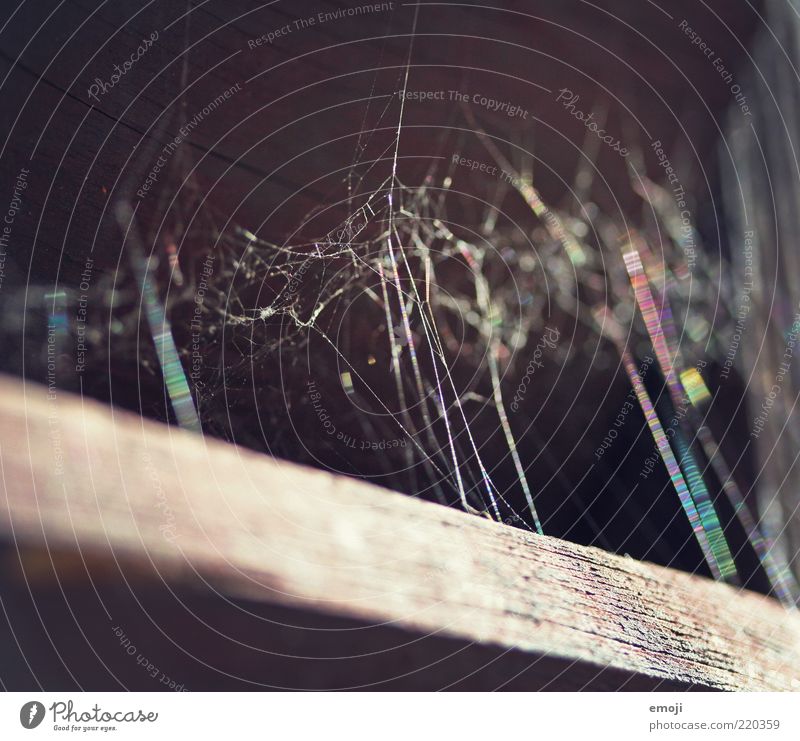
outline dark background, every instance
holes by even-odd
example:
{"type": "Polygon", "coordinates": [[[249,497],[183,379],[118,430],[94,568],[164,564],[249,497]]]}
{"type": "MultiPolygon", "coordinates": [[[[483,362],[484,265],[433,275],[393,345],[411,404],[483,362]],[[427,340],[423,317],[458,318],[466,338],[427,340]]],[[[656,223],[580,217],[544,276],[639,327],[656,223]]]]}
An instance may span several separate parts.
{"type": "MultiPolygon", "coordinates": [[[[197,4],[110,2],[28,2],[4,9],[0,34],[0,73],[3,77],[2,201],[7,200],[21,167],[31,170],[22,210],[16,218],[0,294],[5,308],[3,370],[41,380],[47,309],[36,297],[56,288],[77,289],[90,251],[94,261],[94,285],[116,284],[122,302],[133,301],[113,205],[144,180],[160,148],[215,97],[240,82],[241,89],[192,131],[170,159],[168,170],[138,208],[142,231],[151,246],[186,233],[185,260],[191,266],[217,236],[240,224],[274,243],[292,240],[305,215],[339,193],[361,130],[372,132],[362,158],[380,158],[393,139],[399,109],[388,97],[397,92],[408,56],[414,8],[396,3],[394,10],[331,21],[250,49],[247,41],[292,22],[350,4],[301,2],[264,4],[213,0],[197,4]],[[155,29],[160,38],[113,89],[94,102],[86,93],[96,76],[105,79],[155,29]]],[[[564,87],[580,95],[582,109],[605,108],[608,130],[628,143],[654,180],[661,174],[646,145],[660,138],[692,196],[692,211],[706,248],[724,272],[730,253],[721,206],[717,146],[732,104],[729,88],[678,26],[683,17],[734,71],[743,65],[759,23],[756,4],[675,2],[662,9],[649,2],[507,2],[495,10],[461,5],[422,6],[419,10],[408,89],[460,90],[520,104],[535,122],[474,110],[480,126],[533,152],[536,184],[548,202],[570,208],[569,190],[580,162],[586,129],[566,114],[552,92],[564,87]]],[[[635,498],[629,494],[652,444],[635,412],[625,434],[589,477],[582,476],[630,388],[615,364],[606,368],[572,365],[573,382],[556,384],[535,431],[519,444],[522,453],[539,452],[529,473],[547,533],[704,574],[702,558],[664,471],[655,472],[635,498]],[[551,435],[567,408],[571,418],[551,435]]],[[[84,676],[50,669],[61,664],[54,653],[83,624],[91,635],[92,609],[63,626],[63,597],[47,591],[31,595],[9,576],[2,585],[7,620],[31,632],[5,663],[17,689],[41,681],[59,687],[96,685],[104,670],[92,659],[84,676]],[[39,663],[24,667],[32,643],[41,643],[39,663]],[[52,643],[38,639],[60,623],[52,643]]],[[[65,368],[59,385],[168,421],[160,373],[139,366],[153,355],[139,319],[92,359],[91,372],[78,379],[65,368]]],[[[434,102],[406,105],[399,174],[406,184],[420,183],[434,157],[486,157],[457,105],[434,102]]],[[[210,432],[296,461],[315,462],[285,428],[286,415],[277,409],[272,432],[262,433],[246,415],[246,382],[231,424],[210,424],[210,432]]],[[[620,157],[602,148],[592,199],[615,218],[636,223],[644,210],[620,157]]],[[[718,385],[712,361],[708,381],[718,396],[712,427],[724,431],[723,450],[739,460],[745,433],[743,388],[736,378],[718,385]]],[[[453,186],[466,195],[455,200],[448,215],[461,224],[474,224],[481,215],[470,195],[487,197],[486,183],[456,171],[453,186]]],[[[374,458],[341,461],[334,452],[321,450],[315,463],[381,481],[374,458]]],[[[213,671],[207,676],[190,671],[202,640],[173,669],[189,688],[230,686],[213,671]]],[[[766,588],[753,556],[744,548],[739,555],[740,572],[750,588],[766,588]]],[[[307,226],[322,233],[347,215],[344,207],[329,209],[307,226]]],[[[745,490],[753,476],[752,460],[745,454],[735,472],[745,490]]],[[[509,220],[530,218],[523,203],[504,203],[509,220]]],[[[501,460],[492,469],[501,484],[513,473],[501,460]]],[[[734,524],[729,530],[734,553],[746,542],[734,524]]],[[[140,686],[134,672],[119,679],[126,687],[140,686]]],[[[734,514],[722,503],[721,516],[727,523],[734,514]]],[[[91,593],[71,596],[91,605],[91,593]]],[[[309,411],[297,411],[309,430],[309,411]]],[[[175,650],[153,644],[153,653],[175,650]]]]}

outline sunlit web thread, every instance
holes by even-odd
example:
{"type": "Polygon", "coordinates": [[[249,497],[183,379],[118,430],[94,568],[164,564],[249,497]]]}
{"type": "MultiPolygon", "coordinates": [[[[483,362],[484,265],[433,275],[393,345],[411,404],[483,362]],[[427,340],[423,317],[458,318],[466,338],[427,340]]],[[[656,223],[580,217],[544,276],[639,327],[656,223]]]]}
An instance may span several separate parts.
{"type": "MultiPolygon", "coordinates": [[[[316,307],[307,321],[301,319],[295,310],[285,306],[283,309],[278,309],[281,313],[285,313],[292,317],[296,324],[306,330],[312,330],[325,336],[326,341],[333,347],[335,347],[334,343],[328,337],[321,333],[319,328],[316,324],[316,317],[319,315],[322,304],[321,302],[316,307]]],[[[382,266],[382,259],[379,252],[378,255],[374,260],[371,258],[369,262],[365,262],[363,257],[359,256],[354,257],[357,263],[363,264],[367,266],[369,270],[373,270],[380,275],[377,266],[382,266]]],[[[446,405],[441,380],[437,378],[437,383],[439,391],[442,395],[442,400],[446,405]]],[[[410,298],[403,291],[401,286],[401,291],[402,295],[399,298],[399,300],[404,306],[406,299],[410,298]]],[[[289,258],[294,252],[290,249],[283,248],[279,250],[289,258]]],[[[251,318],[242,317],[235,321],[250,323],[255,319],[251,318]]],[[[413,428],[411,431],[404,427],[406,434],[412,433],[411,438],[414,442],[413,428]]],[[[325,259],[326,255],[324,250],[317,256],[321,259],[325,259]]],[[[342,245],[339,242],[337,246],[341,246],[346,251],[352,245],[342,245]]],[[[387,296],[386,299],[381,302],[385,306],[389,305],[388,298],[387,296]]],[[[396,357],[398,353],[398,349],[395,349],[392,354],[396,357]]],[[[438,374],[438,366],[434,365],[434,371],[438,374]]],[[[414,447],[419,449],[421,453],[425,452],[415,444],[414,447]]],[[[341,249],[337,250],[337,256],[343,251],[341,249]]],[[[384,282],[386,278],[382,278],[381,283],[385,286],[384,282]]],[[[383,241],[385,239],[384,235],[379,241],[383,241]]],[[[341,287],[336,293],[341,293],[341,287]]],[[[336,242],[336,240],[330,240],[330,242],[336,242]]],[[[390,325],[394,322],[386,322],[390,325]]],[[[254,314],[259,315],[258,311],[254,314]]],[[[460,465],[458,468],[460,474],[460,465]]],[[[448,425],[449,427],[449,420],[447,420],[448,425]]],[[[325,242],[328,240],[323,240],[321,241],[325,242]]],[[[423,460],[427,460],[424,456],[423,460]]],[[[397,286],[393,286],[394,289],[397,286]]],[[[406,259],[406,264],[408,264],[406,259]]]]}
{"type": "MultiPolygon", "coordinates": [[[[466,242],[462,240],[456,240],[456,246],[461,253],[473,273],[477,302],[484,311],[483,318],[483,333],[486,339],[490,360],[489,360],[491,370],[494,350],[492,346],[492,316],[491,303],[488,299],[486,283],[479,266],[466,242]]],[[[500,514],[495,501],[494,491],[507,507],[508,504],[489,477],[485,469],[466,419],[460,399],[456,396],[456,402],[460,410],[467,433],[481,471],[484,480],[490,488],[490,500],[497,519],[500,520],[500,514]]],[[[516,446],[506,419],[505,432],[507,443],[510,439],[509,449],[515,462],[518,476],[539,532],[541,533],[541,528],[527,483],[524,471],[516,453],[516,446]]],[[[494,382],[499,380],[496,373],[491,373],[491,379],[493,384],[495,400],[500,395],[500,405],[496,407],[501,420],[505,419],[505,414],[500,391],[494,382]]],[[[456,390],[451,378],[454,395],[456,390]]]]}
{"type": "MultiPolygon", "coordinates": [[[[402,316],[402,323],[407,345],[411,354],[415,381],[420,400],[423,417],[423,422],[431,451],[438,450],[438,444],[433,436],[433,428],[421,379],[414,341],[405,304],[407,297],[399,282],[400,271],[391,244],[392,234],[388,233],[380,238],[385,238],[391,263],[392,274],[402,316]]],[[[400,365],[400,356],[401,348],[393,332],[387,331],[390,346],[391,362],[394,373],[397,392],[405,422],[414,435],[417,430],[407,410],[407,404],[400,365]]],[[[469,509],[457,455],[453,442],[449,419],[445,414],[444,419],[453,461],[455,484],[465,508],[469,509]]],[[[394,325],[387,287],[388,283],[383,266],[383,261],[379,258],[377,262],[377,270],[381,285],[387,330],[394,325]]],[[[412,271],[409,265],[405,251],[400,251],[410,279],[412,287],[416,290],[412,271]]],[[[437,378],[437,391],[445,402],[434,358],[433,368],[437,378]]],[[[434,491],[439,499],[444,500],[438,481],[433,480],[434,491]]],[[[423,464],[427,470],[429,463],[429,456],[423,455],[423,464]]],[[[425,316],[422,312],[423,326],[427,334],[428,330],[425,316]]],[[[394,235],[399,244],[401,239],[395,228],[394,235]]]]}
{"type": "Polygon", "coordinates": [[[346,364],[350,371],[363,385],[363,387],[370,391],[374,400],[379,404],[384,412],[390,415],[398,425],[401,430],[426,460],[430,462],[436,469],[440,476],[444,477],[445,474],[437,467],[435,463],[422,447],[414,435],[412,435],[410,430],[406,429],[380,398],[358,372],[357,370],[343,354],[330,337],[313,324],[309,324],[309,330],[314,331],[333,349],[341,361],[346,364]]]}
{"type": "MultiPolygon", "coordinates": [[[[456,388],[446,363],[442,363],[442,373],[448,380],[454,396],[454,403],[462,418],[463,425],[481,474],[482,481],[495,517],[499,521],[501,517],[495,498],[493,487],[474,440],[456,388]]],[[[402,319],[415,376],[421,391],[422,385],[416,357],[416,350],[399,282],[399,272],[392,245],[391,235],[387,242],[389,254],[391,259],[402,319]]],[[[437,369],[438,353],[432,351],[431,355],[433,368],[436,375],[436,383],[447,426],[447,431],[454,457],[454,465],[456,465],[455,449],[452,439],[452,430],[447,415],[447,407],[440,377],[437,369]]],[[[462,503],[466,503],[464,488],[459,473],[459,492],[462,496],[462,503]]],[[[407,266],[407,258],[402,248],[402,242],[398,242],[404,262],[407,266]]],[[[416,292],[416,287],[412,279],[412,287],[416,292]]]]}
{"type": "MultiPolygon", "coordinates": [[[[393,288],[398,291],[398,302],[402,311],[406,312],[403,319],[403,325],[406,330],[407,346],[415,350],[413,335],[409,337],[408,331],[410,323],[405,309],[406,301],[412,298],[398,284],[400,271],[396,259],[392,264],[392,274],[394,282],[393,288]]],[[[399,358],[400,350],[393,335],[389,332],[389,340],[391,348],[392,363],[403,409],[406,409],[405,393],[403,389],[399,365],[399,358]]],[[[449,419],[446,412],[442,415],[445,422],[451,449],[454,459],[455,476],[458,488],[464,502],[466,502],[466,496],[463,484],[461,480],[461,467],[459,463],[449,419]]],[[[383,269],[383,261],[379,254],[375,264],[377,267],[368,264],[369,269],[377,272],[380,279],[383,298],[384,312],[388,309],[390,305],[388,293],[386,289],[388,282],[383,269]]],[[[434,357],[434,372],[436,376],[437,391],[441,397],[441,404],[445,404],[444,394],[435,359],[434,357]]],[[[406,256],[405,249],[401,253],[409,274],[414,278],[406,256]]],[[[393,326],[390,310],[387,314],[387,326],[393,326]]],[[[380,237],[379,242],[387,239],[388,235],[384,234],[380,237]]],[[[423,461],[427,464],[429,460],[428,456],[423,455],[423,461]]],[[[424,454],[424,452],[412,437],[416,447],[424,454]]],[[[326,341],[333,345],[330,338],[325,337],[326,341]]],[[[438,491],[438,481],[434,485],[434,489],[438,491]]],[[[401,238],[395,229],[396,239],[401,238]]],[[[438,449],[438,445],[433,445],[432,450],[438,449]]],[[[319,333],[319,327],[313,328],[319,333]]],[[[413,426],[409,429],[413,433],[413,426]]],[[[426,428],[431,429],[428,423],[426,428]]],[[[358,256],[357,260],[363,260],[358,256]]],[[[427,333],[427,327],[423,324],[427,333]]],[[[430,441],[435,443],[435,439],[430,441]]],[[[408,434],[408,430],[404,430],[408,434]]]]}
{"type": "MultiPolygon", "coordinates": [[[[418,388],[422,388],[414,342],[399,282],[399,273],[393,247],[392,240],[396,233],[394,218],[395,205],[394,200],[395,188],[399,185],[397,177],[397,169],[404,110],[419,10],[419,5],[415,5],[414,15],[404,78],[392,165],[392,177],[389,191],[387,195],[389,208],[389,233],[387,244],[394,274],[395,287],[397,291],[399,304],[407,341],[418,388]]],[[[478,465],[491,508],[497,520],[502,520],[495,498],[493,487],[474,440],[457,392],[447,366],[443,363],[443,374],[449,379],[455,398],[455,404],[459,411],[476,461],[478,465]]],[[[447,419],[445,402],[438,371],[436,381],[442,407],[445,411],[445,421],[455,466],[458,466],[450,425],[447,419]]],[[[460,474],[457,470],[457,476],[462,504],[467,505],[466,498],[460,474]]],[[[407,263],[402,240],[398,240],[397,247],[402,256],[403,262],[407,263]]],[[[437,361],[436,353],[432,353],[433,366],[435,370],[437,361]]]]}
{"type": "MultiPolygon", "coordinates": [[[[394,176],[390,181],[389,187],[393,192],[389,194],[392,198],[387,198],[387,204],[394,210],[395,218],[399,214],[408,215],[411,220],[424,218],[424,210],[427,204],[420,198],[421,208],[417,208],[420,204],[410,205],[411,199],[406,199],[407,193],[398,179],[394,176]]],[[[371,270],[375,270],[378,264],[375,260],[374,255],[366,252],[368,239],[364,239],[364,252],[361,251],[361,246],[353,244],[340,245],[338,249],[332,246],[325,258],[334,254],[345,255],[351,259],[354,265],[360,261],[369,265],[371,270]]],[[[439,365],[444,366],[445,362],[443,353],[439,353],[440,362],[438,364],[435,359],[433,363],[437,393],[436,400],[441,410],[453,410],[453,402],[448,402],[447,398],[449,394],[447,380],[438,377],[439,365]]],[[[409,325],[413,321],[418,323],[427,338],[428,330],[428,324],[420,318],[421,313],[420,303],[409,303],[408,291],[404,291],[400,306],[405,305],[409,313],[409,325]]],[[[558,215],[552,210],[542,210],[544,205],[539,197],[538,203],[535,199],[529,197],[527,201],[532,211],[542,218],[551,235],[557,235],[557,231],[553,233],[554,224],[559,222],[546,217],[548,213],[559,219],[558,215]]],[[[408,235],[401,237],[395,236],[395,244],[400,245],[396,254],[398,266],[402,272],[404,266],[409,265],[411,252],[408,246],[408,235]]],[[[425,301],[430,308],[431,303],[431,292],[436,290],[433,286],[435,280],[430,277],[432,273],[429,254],[423,258],[425,278],[425,301]]],[[[425,231],[423,239],[419,237],[420,231],[415,228],[412,233],[412,243],[417,246],[416,258],[423,252],[419,248],[419,242],[425,242],[431,239],[431,234],[425,231]]],[[[311,325],[307,314],[292,310],[297,318],[303,317],[302,324],[304,329],[310,329],[318,333],[320,327],[311,325]]],[[[425,339],[421,343],[418,336],[412,333],[412,341],[416,342],[415,351],[420,358],[426,351],[425,339]]],[[[456,465],[456,470],[461,471],[463,466],[468,480],[470,474],[463,456],[459,460],[460,465],[456,465]]],[[[431,330],[433,345],[441,349],[443,341],[441,338],[447,335],[440,335],[440,340],[436,340],[431,330]]],[[[423,398],[429,394],[431,387],[427,379],[422,379],[425,386],[423,398]]],[[[406,363],[410,362],[410,354],[404,354],[401,359],[406,363]]],[[[401,327],[404,334],[406,334],[406,323],[401,321],[401,327]]],[[[380,190],[381,196],[386,197],[386,188],[380,190]]],[[[563,230],[563,239],[567,239],[570,235],[563,230]]],[[[495,352],[490,352],[488,358],[496,358],[495,352]]],[[[459,433],[454,428],[452,435],[456,438],[459,433]]],[[[393,232],[397,235],[398,228],[394,227],[389,233],[393,232]]],[[[387,321],[387,328],[393,326],[394,322],[387,321]]],[[[390,284],[393,280],[393,275],[386,278],[390,284]]],[[[385,239],[383,235],[379,241],[385,245],[385,239]]],[[[571,240],[581,248],[579,240],[571,240]]],[[[437,323],[433,321],[429,323],[434,329],[437,323]]],[[[392,287],[391,293],[396,293],[396,285],[392,287]]],[[[389,306],[388,298],[383,302],[385,306],[389,306]]],[[[320,316],[315,307],[316,319],[320,316]]],[[[406,372],[404,377],[408,378],[411,374],[406,372]]],[[[408,276],[412,274],[412,270],[407,270],[408,276]]],[[[461,399],[460,393],[456,398],[461,399]]],[[[457,427],[459,420],[455,420],[457,427]]],[[[337,292],[342,295],[341,289],[337,292]]],[[[492,388],[495,388],[494,379],[492,388]]],[[[572,250],[573,254],[579,254],[572,250]]],[[[452,411],[448,411],[451,416],[452,411]]]]}
{"type": "MultiPolygon", "coordinates": [[[[437,363],[437,359],[442,361],[443,369],[447,370],[441,339],[436,330],[435,318],[425,311],[425,305],[421,301],[411,267],[408,261],[406,251],[402,251],[401,255],[410,281],[411,288],[414,293],[413,298],[420,307],[420,316],[425,337],[431,353],[433,371],[435,375],[436,389],[440,402],[441,416],[445,423],[454,466],[457,485],[462,504],[467,510],[471,509],[467,501],[451,427],[437,363]]],[[[403,326],[406,332],[406,339],[414,366],[414,375],[420,400],[425,428],[432,434],[433,428],[427,405],[427,394],[424,388],[417,360],[413,337],[410,332],[405,306],[401,302],[401,310],[403,314],[403,326]]],[[[429,258],[428,249],[418,235],[416,228],[412,228],[416,243],[424,247],[423,257],[429,258]]],[[[399,274],[397,263],[391,250],[391,236],[389,242],[390,251],[395,277],[399,274]]],[[[426,287],[427,301],[430,301],[430,283],[426,287]]],[[[426,281],[430,280],[430,268],[426,266],[426,281]]],[[[401,237],[395,228],[394,236],[400,243],[401,237]]],[[[429,436],[429,442],[434,442],[429,436]]]]}
{"type": "MultiPolygon", "coordinates": [[[[468,264],[472,273],[478,306],[484,313],[484,320],[482,330],[490,357],[490,376],[492,381],[495,404],[517,472],[519,481],[527,500],[538,531],[541,532],[541,526],[538,519],[522,465],[516,450],[516,446],[505,414],[496,366],[492,365],[491,353],[496,352],[491,339],[491,303],[488,299],[488,288],[481,270],[474,257],[471,246],[464,241],[456,238],[440,221],[435,220],[436,227],[449,240],[455,243],[456,248],[468,264]]],[[[429,342],[432,336],[438,345],[438,352],[434,353],[442,360],[443,371],[449,382],[470,444],[488,494],[491,508],[497,520],[501,520],[495,497],[499,498],[508,509],[513,511],[497,488],[486,470],[475,442],[460,399],[444,359],[444,351],[433,322],[430,333],[426,330],[429,342]]],[[[419,303],[420,299],[417,291],[416,298],[419,303]]],[[[415,293],[417,286],[412,282],[415,293]]]]}
{"type": "Polygon", "coordinates": [[[476,292],[477,303],[484,313],[483,331],[488,348],[488,362],[491,378],[494,402],[504,434],[528,508],[538,533],[543,534],[542,528],[523,466],[517,450],[516,443],[507,416],[503,400],[497,361],[499,350],[499,342],[492,334],[492,308],[488,283],[473,255],[463,241],[458,241],[457,245],[472,271],[476,292]]]}
{"type": "MultiPolygon", "coordinates": [[[[447,414],[447,409],[437,367],[437,360],[442,361],[443,373],[450,374],[444,358],[442,345],[435,328],[435,322],[429,322],[427,313],[421,310],[422,325],[431,355],[433,368],[436,375],[436,384],[445,418],[447,414]]],[[[426,409],[425,396],[415,350],[413,338],[410,332],[407,313],[404,305],[400,305],[403,318],[403,325],[406,330],[406,337],[419,394],[423,404],[423,409],[426,409]]],[[[410,280],[411,289],[414,293],[413,300],[421,307],[423,306],[405,250],[401,255],[410,280]]],[[[499,520],[499,513],[494,502],[489,482],[481,463],[481,472],[496,514],[499,520]]],[[[389,237],[389,251],[396,276],[399,273],[389,237]]],[[[396,240],[400,243],[401,237],[395,228],[394,233],[396,240]]],[[[448,423],[448,435],[453,434],[448,423]]],[[[461,503],[465,503],[464,496],[461,503]]],[[[457,403],[461,402],[456,398],[457,403]]]]}
{"type": "MultiPolygon", "coordinates": [[[[391,366],[394,372],[395,384],[401,409],[401,414],[411,434],[416,436],[416,429],[408,410],[398,357],[401,352],[394,334],[388,329],[393,326],[393,321],[386,281],[382,264],[378,263],[377,267],[379,274],[385,312],[387,332],[390,345],[391,359],[391,366]]],[[[431,452],[438,447],[432,437],[432,427],[428,414],[427,406],[423,399],[423,410],[425,426],[428,436],[428,443],[432,444],[431,452]]],[[[456,482],[458,490],[463,502],[466,502],[463,486],[454,451],[452,451],[454,460],[454,469],[456,473],[456,482]]],[[[434,490],[441,503],[447,502],[438,482],[432,478],[434,482],[434,490]]],[[[422,460],[425,467],[430,475],[428,455],[423,455],[422,460]]],[[[413,470],[413,461],[410,451],[407,455],[407,462],[413,470]]]]}
{"type": "Polygon", "coordinates": [[[541,197],[537,189],[520,174],[485,131],[476,124],[474,115],[469,107],[463,105],[467,117],[479,138],[496,162],[504,170],[511,175],[514,188],[544,225],[550,235],[563,246],[569,259],[575,267],[582,267],[587,261],[586,254],[581,244],[565,227],[560,217],[548,207],[541,197]]]}
{"type": "MultiPolygon", "coordinates": [[[[449,241],[454,242],[467,261],[473,273],[479,309],[484,311],[484,335],[487,339],[487,345],[494,400],[517,471],[519,481],[528,501],[538,531],[541,532],[541,526],[535,511],[523,468],[516,449],[516,445],[506,417],[495,359],[496,347],[490,344],[491,332],[485,330],[492,325],[490,303],[487,299],[488,289],[485,283],[485,279],[465,242],[456,239],[439,219],[433,218],[433,224],[438,233],[449,241]]],[[[444,348],[432,313],[423,312],[426,337],[437,345],[433,350],[447,370],[444,360],[444,348]]],[[[423,305],[432,311],[430,293],[432,268],[430,262],[429,250],[425,246],[423,253],[425,269],[426,297],[423,305]]],[[[482,473],[496,495],[511,512],[516,514],[482,468],[482,473]]],[[[414,240],[422,249],[425,245],[414,230],[414,240]]],[[[415,294],[418,302],[423,302],[414,284],[415,294]]],[[[462,416],[465,426],[468,426],[462,408],[462,416]]],[[[461,404],[460,398],[456,395],[457,403],[461,404]]],[[[475,446],[470,434],[470,442],[475,446]]],[[[528,527],[523,519],[524,526],[528,527]]]]}
{"type": "MultiPolygon", "coordinates": [[[[519,483],[525,495],[537,530],[541,533],[541,527],[524,471],[516,449],[516,445],[505,413],[496,362],[497,345],[492,338],[493,317],[488,285],[480,267],[473,254],[477,250],[474,246],[456,238],[439,219],[434,219],[435,228],[450,243],[454,243],[458,251],[466,261],[472,273],[478,307],[483,313],[482,332],[488,350],[490,377],[493,387],[493,399],[517,473],[519,483]]],[[[473,452],[480,469],[483,482],[487,487],[495,517],[499,518],[499,512],[494,501],[496,496],[513,514],[513,509],[509,506],[504,497],[494,484],[485,468],[474,440],[455,386],[444,359],[444,350],[432,314],[429,319],[425,316],[423,323],[428,340],[436,343],[435,355],[439,358],[449,382],[473,452]]],[[[412,282],[417,303],[421,304],[422,300],[416,288],[416,284],[412,282]]],[[[426,283],[426,302],[430,301],[430,283],[426,283]]],[[[426,265],[426,279],[429,279],[429,269],[426,265]]]]}

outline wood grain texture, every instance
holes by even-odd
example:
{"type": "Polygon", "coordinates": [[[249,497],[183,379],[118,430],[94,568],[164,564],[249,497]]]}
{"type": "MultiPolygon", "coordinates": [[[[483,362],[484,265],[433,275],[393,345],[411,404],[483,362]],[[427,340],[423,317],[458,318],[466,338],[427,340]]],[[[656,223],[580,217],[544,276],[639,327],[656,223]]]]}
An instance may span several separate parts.
{"type": "Polygon", "coordinates": [[[522,531],[380,489],[367,483],[289,464],[214,440],[205,439],[60,392],[48,395],[46,388],[7,379],[0,381],[0,455],[4,503],[0,510],[0,532],[18,548],[77,553],[90,562],[95,554],[137,567],[147,577],[174,583],[197,581],[239,598],[374,624],[390,624],[423,635],[437,634],[541,658],[566,660],[566,667],[617,670],[686,687],[762,690],[800,690],[800,620],[767,598],[645,563],[522,531]]]}

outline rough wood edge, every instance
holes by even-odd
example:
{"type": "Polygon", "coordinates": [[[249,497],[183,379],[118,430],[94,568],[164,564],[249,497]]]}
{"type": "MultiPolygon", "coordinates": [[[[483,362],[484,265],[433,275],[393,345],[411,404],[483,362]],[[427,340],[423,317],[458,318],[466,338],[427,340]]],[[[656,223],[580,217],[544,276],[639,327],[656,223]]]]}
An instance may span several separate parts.
{"type": "Polygon", "coordinates": [[[536,656],[556,656],[598,668],[613,667],[637,674],[700,687],[734,690],[800,690],[800,618],[764,597],[679,572],[551,538],[535,535],[387,491],[368,483],[290,464],[212,439],[206,439],[71,395],[26,382],[0,377],[0,473],[5,506],[0,507],[0,534],[20,548],[112,553],[120,561],[146,564],[171,581],[197,574],[230,594],[358,618],[372,623],[389,622],[421,633],[442,632],[477,642],[526,651],[536,656]]]}

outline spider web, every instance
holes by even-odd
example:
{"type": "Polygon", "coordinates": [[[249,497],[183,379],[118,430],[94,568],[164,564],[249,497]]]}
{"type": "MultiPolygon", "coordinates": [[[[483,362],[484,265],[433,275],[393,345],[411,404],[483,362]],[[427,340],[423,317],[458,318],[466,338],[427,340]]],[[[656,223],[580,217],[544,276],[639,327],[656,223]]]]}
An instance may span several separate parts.
{"type": "MultiPolygon", "coordinates": [[[[146,301],[155,357],[136,335],[134,353],[144,368],[164,376],[173,411],[178,412],[164,360],[166,343],[172,343],[182,363],[172,363],[172,372],[182,372],[204,431],[283,457],[293,457],[333,471],[372,478],[395,489],[539,532],[546,531],[527,472],[536,450],[520,451],[518,440],[542,440],[536,428],[538,391],[523,399],[516,391],[545,332],[556,326],[571,342],[553,349],[563,371],[577,354],[590,363],[616,361],[629,378],[646,418],[663,417],[650,431],[673,481],[714,575],[735,579],[735,569],[692,450],[699,446],[726,493],[777,594],[788,604],[794,587],[747,508],[699,408],[679,419],[684,442],[663,448],[659,441],[682,405],[681,386],[669,380],[704,358],[721,357],[726,351],[720,339],[732,325],[733,297],[712,289],[725,284],[722,265],[711,263],[693,227],[688,234],[671,194],[631,166],[631,188],[642,197],[642,218],[636,230],[590,201],[598,145],[588,134],[569,202],[563,207],[549,205],[534,185],[534,160],[529,147],[511,144],[487,133],[469,107],[462,108],[463,130],[508,177],[487,192],[482,213],[473,225],[449,214],[458,165],[433,159],[423,176],[407,183],[401,177],[404,108],[413,52],[413,31],[406,64],[397,77],[399,95],[381,103],[370,93],[351,162],[334,193],[304,216],[289,241],[274,243],[244,223],[221,232],[207,223],[168,242],[163,253],[131,256],[135,275],[119,281],[124,293],[133,281],[146,301]],[[653,348],[663,348],[657,359],[672,394],[672,407],[664,407],[637,378],[635,359],[653,348]],[[524,223],[512,222],[504,208],[511,202],[524,207],[524,223]],[[387,121],[396,133],[387,144],[376,144],[377,133],[387,121]],[[200,244],[184,259],[175,241],[200,244]],[[317,225],[344,211],[334,226],[317,233],[317,225]],[[631,274],[629,256],[635,252],[639,273],[631,274]],[[497,473],[504,465],[514,472],[511,480],[497,473]]],[[[452,151],[469,144],[462,132],[443,136],[441,148],[452,151]]]]}

